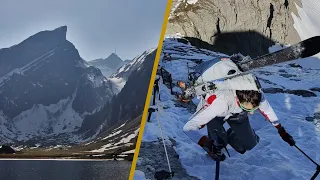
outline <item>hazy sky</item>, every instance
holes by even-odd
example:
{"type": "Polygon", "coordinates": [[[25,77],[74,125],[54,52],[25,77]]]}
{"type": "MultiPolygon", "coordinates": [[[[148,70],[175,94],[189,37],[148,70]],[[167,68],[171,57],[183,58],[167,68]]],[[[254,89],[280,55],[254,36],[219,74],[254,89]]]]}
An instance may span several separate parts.
{"type": "Polygon", "coordinates": [[[167,0],[94,0],[90,1],[78,0],[0,0],[0,48],[9,47],[19,43],[30,36],[40,31],[47,30],[52,30],[63,25],[67,25],[68,29],[67,34],[67,39],[73,43],[79,51],[81,57],[87,60],[91,60],[99,58],[105,58],[117,49],[117,54],[123,59],[131,59],[140,54],[145,50],[157,47],[164,16],[167,0]]]}

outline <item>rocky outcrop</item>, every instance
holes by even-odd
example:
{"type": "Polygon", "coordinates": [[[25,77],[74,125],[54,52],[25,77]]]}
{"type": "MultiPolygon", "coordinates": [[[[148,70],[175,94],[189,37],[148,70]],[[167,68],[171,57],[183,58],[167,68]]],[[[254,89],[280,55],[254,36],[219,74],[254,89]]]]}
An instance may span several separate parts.
{"type": "MultiPolygon", "coordinates": [[[[168,171],[168,167],[167,163],[166,156],[163,145],[161,142],[157,142],[153,143],[149,142],[143,142],[141,145],[139,153],[139,158],[137,164],[136,170],[140,170],[144,172],[147,179],[152,179],[152,180],[156,179],[155,176],[156,172],[164,171],[168,171]]],[[[178,155],[175,151],[174,146],[170,145],[167,144],[166,147],[172,170],[174,173],[174,179],[195,180],[199,179],[194,177],[188,175],[186,171],[182,166],[178,155]]]]}
{"type": "Polygon", "coordinates": [[[0,149],[0,154],[14,154],[15,152],[15,150],[11,148],[11,147],[6,145],[2,145],[2,147],[0,149]]]}
{"type": "Polygon", "coordinates": [[[274,94],[279,93],[284,93],[291,94],[304,97],[314,97],[318,96],[314,93],[310,91],[304,90],[292,90],[277,88],[263,88],[263,92],[266,93],[274,94]]]}
{"type": "MultiPolygon", "coordinates": [[[[291,1],[285,0],[267,0],[263,1],[257,0],[244,0],[240,1],[234,0],[217,1],[213,0],[199,0],[195,3],[189,4],[185,1],[181,0],[175,0],[173,8],[169,20],[166,35],[179,33],[183,36],[196,38],[209,43],[210,44],[215,44],[216,39],[222,36],[228,36],[228,41],[245,46],[248,39],[254,39],[256,34],[260,34],[271,41],[293,44],[301,40],[293,26],[293,20],[291,16],[291,12],[297,14],[295,4],[301,6],[300,0],[295,0],[291,1]],[[239,34],[234,34],[235,31],[239,34]],[[257,32],[252,34],[251,32],[257,32]]],[[[262,53],[267,52],[267,48],[270,46],[270,42],[263,42],[260,44],[256,44],[255,49],[261,52],[258,54],[248,54],[254,56],[261,55],[262,53]]],[[[235,48],[233,53],[237,53],[235,48]]]]}

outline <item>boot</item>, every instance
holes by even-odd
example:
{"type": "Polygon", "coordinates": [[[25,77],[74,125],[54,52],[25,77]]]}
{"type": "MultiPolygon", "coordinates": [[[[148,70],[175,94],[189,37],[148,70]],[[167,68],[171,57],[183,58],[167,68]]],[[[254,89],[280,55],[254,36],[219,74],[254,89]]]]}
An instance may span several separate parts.
{"type": "Polygon", "coordinates": [[[215,142],[207,137],[208,136],[204,136],[199,140],[198,144],[207,152],[210,157],[216,161],[218,160],[220,161],[224,161],[226,158],[225,154],[223,154],[221,150],[222,148],[215,145],[215,142]]]}

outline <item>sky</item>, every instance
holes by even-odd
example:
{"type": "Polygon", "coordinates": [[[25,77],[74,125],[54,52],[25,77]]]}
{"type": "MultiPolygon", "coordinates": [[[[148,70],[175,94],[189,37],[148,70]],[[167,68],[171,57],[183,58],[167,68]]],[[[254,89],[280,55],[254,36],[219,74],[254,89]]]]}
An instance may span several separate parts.
{"type": "Polygon", "coordinates": [[[0,0],[0,48],[6,48],[19,43],[30,36],[44,30],[51,30],[65,25],[68,27],[67,34],[67,39],[75,45],[83,59],[90,60],[107,57],[116,50],[117,55],[124,60],[128,59],[130,60],[144,52],[146,50],[157,47],[164,18],[167,0],[95,0],[91,1],[77,0],[51,0],[47,1],[41,0],[0,0]]]}

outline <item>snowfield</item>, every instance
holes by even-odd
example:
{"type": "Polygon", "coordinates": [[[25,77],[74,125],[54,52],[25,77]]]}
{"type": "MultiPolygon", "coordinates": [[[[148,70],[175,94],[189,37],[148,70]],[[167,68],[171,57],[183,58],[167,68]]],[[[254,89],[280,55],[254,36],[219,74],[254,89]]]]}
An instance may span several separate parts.
{"type": "Polygon", "coordinates": [[[53,127],[52,130],[52,134],[57,134],[61,133],[72,132],[76,129],[80,127],[83,120],[78,113],[73,110],[72,105],[76,92],[71,96],[73,97],[61,100],[56,104],[52,104],[48,106],[40,105],[34,105],[31,109],[24,111],[19,115],[13,119],[14,123],[14,128],[20,133],[17,138],[17,140],[26,140],[40,134],[44,137],[48,135],[48,131],[49,127],[53,127]],[[50,121],[44,121],[48,119],[50,121]]]}
{"type": "MultiPolygon", "coordinates": [[[[99,138],[100,141],[106,142],[105,145],[101,146],[99,149],[95,149],[87,152],[92,152],[101,153],[112,149],[116,149],[122,147],[128,147],[134,144],[133,142],[132,144],[132,139],[136,137],[138,134],[140,128],[135,129],[134,131],[131,129],[129,129],[129,131],[125,129],[123,129],[127,124],[127,122],[125,122],[118,127],[112,130],[107,136],[99,138]]],[[[122,152],[123,155],[134,153],[134,150],[128,150],[130,151],[122,152]]],[[[87,144],[90,144],[95,142],[91,142],[87,144]]]]}
{"type": "MultiPolygon", "coordinates": [[[[298,13],[299,17],[292,13],[291,14],[294,21],[293,27],[294,25],[294,27],[297,31],[302,41],[303,40],[304,40],[311,37],[320,35],[320,18],[319,20],[320,12],[320,1],[316,0],[303,0],[302,2],[301,0],[302,6],[303,7],[299,7],[296,3],[297,10],[298,8],[298,13]]],[[[302,60],[297,60],[297,62],[301,65],[305,67],[316,68],[320,68],[320,64],[319,60],[320,56],[320,52],[318,54],[306,60],[300,61],[302,60]]]]}
{"type": "MultiPolygon", "coordinates": [[[[259,78],[263,88],[279,88],[291,93],[266,93],[266,97],[275,111],[282,124],[286,129],[294,138],[298,146],[317,162],[320,162],[320,91],[310,89],[320,87],[320,69],[310,68],[302,68],[290,67],[290,62],[263,68],[253,71],[259,78]],[[302,94],[296,93],[296,90],[301,90],[302,94]]],[[[310,179],[316,170],[316,166],[311,162],[296,149],[290,146],[282,140],[277,131],[258,111],[253,115],[249,115],[251,125],[260,138],[259,144],[253,149],[247,152],[243,155],[236,152],[229,146],[227,147],[231,156],[221,163],[220,168],[220,179],[223,180],[263,180],[276,179],[280,180],[287,179],[293,180],[310,179]]],[[[157,107],[159,110],[159,117],[167,146],[172,146],[178,155],[182,166],[186,171],[188,175],[196,177],[200,179],[213,179],[215,174],[215,162],[196,144],[182,131],[183,127],[192,114],[186,107],[176,106],[175,97],[170,94],[170,89],[160,81],[160,89],[161,101],[157,101],[157,107]],[[173,139],[177,142],[173,144],[169,139],[173,139]]],[[[195,60],[209,61],[214,56],[227,56],[222,54],[200,49],[184,44],[178,42],[173,39],[165,39],[163,46],[163,52],[170,53],[173,61],[165,61],[161,55],[159,66],[171,73],[174,83],[178,80],[187,80],[187,62],[191,69],[196,66],[195,60]]],[[[157,113],[152,113],[151,122],[147,123],[145,127],[142,143],[159,141],[161,137],[160,129],[157,122],[157,113]]],[[[135,179],[146,179],[144,172],[136,169],[135,179]]],[[[202,128],[200,133],[207,134],[206,128],[202,128]]],[[[224,128],[229,128],[226,123],[224,128]]],[[[172,90],[178,91],[176,87],[172,90]]],[[[168,170],[168,166],[163,168],[168,170]]],[[[162,148],[158,151],[164,151],[162,148]]]]}

